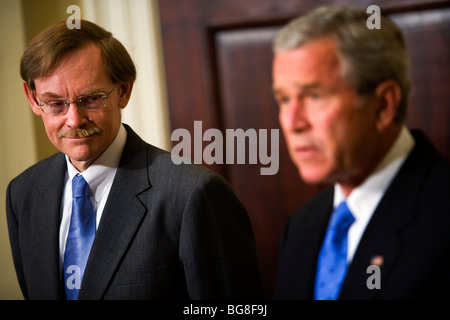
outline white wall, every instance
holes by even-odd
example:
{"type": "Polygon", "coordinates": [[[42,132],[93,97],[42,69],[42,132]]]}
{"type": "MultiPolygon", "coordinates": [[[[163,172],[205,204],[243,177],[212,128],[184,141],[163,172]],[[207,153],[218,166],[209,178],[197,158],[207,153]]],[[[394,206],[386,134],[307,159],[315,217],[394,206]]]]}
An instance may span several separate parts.
{"type": "Polygon", "coordinates": [[[36,150],[33,127],[32,114],[22,90],[22,81],[19,74],[19,62],[26,43],[25,39],[22,15],[21,1],[0,0],[0,44],[0,92],[0,201],[0,299],[23,299],[19,288],[13,265],[6,223],[5,196],[7,185],[11,179],[27,167],[36,162],[36,150]]]}

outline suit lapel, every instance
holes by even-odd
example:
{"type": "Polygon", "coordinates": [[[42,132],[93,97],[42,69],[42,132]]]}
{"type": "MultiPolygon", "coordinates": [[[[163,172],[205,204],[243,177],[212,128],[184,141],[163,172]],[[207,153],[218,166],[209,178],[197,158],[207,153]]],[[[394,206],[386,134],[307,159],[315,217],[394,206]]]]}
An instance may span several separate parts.
{"type": "Polygon", "coordinates": [[[44,279],[47,290],[39,290],[42,292],[47,292],[49,295],[48,299],[59,299],[63,297],[59,254],[59,229],[61,218],[61,204],[62,194],[64,187],[64,181],[65,173],[67,169],[65,159],[63,154],[59,154],[42,174],[39,179],[36,189],[38,196],[37,200],[39,204],[35,209],[35,213],[32,217],[36,236],[33,242],[34,249],[31,250],[40,254],[38,263],[33,267],[38,275],[44,279]]]}
{"type": "Polygon", "coordinates": [[[342,299],[373,299],[379,294],[381,290],[368,290],[367,281],[371,274],[367,269],[374,257],[383,257],[383,263],[380,269],[381,273],[381,279],[386,279],[389,273],[395,265],[402,252],[402,229],[407,225],[413,223],[416,217],[415,202],[418,196],[422,182],[428,170],[429,156],[435,153],[420,137],[416,137],[416,146],[389,187],[375,211],[364,233],[353,259],[342,287],[340,297],[342,299]]]}
{"type": "Polygon", "coordinates": [[[320,249],[332,209],[334,190],[332,186],[323,191],[323,194],[316,198],[316,201],[309,203],[307,207],[301,208],[309,215],[304,219],[298,220],[289,227],[290,232],[296,241],[289,240],[290,248],[286,248],[287,252],[294,253],[291,259],[287,263],[290,271],[285,271],[292,275],[292,279],[287,280],[290,282],[289,287],[295,288],[292,294],[296,296],[300,299],[312,299],[318,253],[320,249]]]}
{"type": "Polygon", "coordinates": [[[138,199],[138,195],[149,188],[150,184],[147,172],[147,152],[145,143],[127,126],[128,135],[127,140],[117,172],[100,222],[83,277],[78,299],[101,299],[121,259],[147,210],[143,203],[138,199]]]}

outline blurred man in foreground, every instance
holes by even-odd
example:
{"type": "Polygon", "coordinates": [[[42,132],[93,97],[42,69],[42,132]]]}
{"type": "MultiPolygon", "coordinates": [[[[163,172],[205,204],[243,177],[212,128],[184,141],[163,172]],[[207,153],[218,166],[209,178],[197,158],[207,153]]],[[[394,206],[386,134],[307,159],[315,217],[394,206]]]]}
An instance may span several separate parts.
{"type": "Polygon", "coordinates": [[[274,95],[279,105],[279,120],[286,139],[291,158],[305,183],[333,184],[292,214],[285,226],[282,237],[276,295],[278,299],[407,299],[448,297],[450,292],[450,164],[437,151],[421,132],[408,130],[405,125],[410,87],[408,57],[403,33],[392,21],[382,16],[380,29],[369,29],[366,24],[368,16],[365,11],[343,7],[321,7],[308,14],[295,19],[282,29],[274,41],[273,82],[274,95]]]}

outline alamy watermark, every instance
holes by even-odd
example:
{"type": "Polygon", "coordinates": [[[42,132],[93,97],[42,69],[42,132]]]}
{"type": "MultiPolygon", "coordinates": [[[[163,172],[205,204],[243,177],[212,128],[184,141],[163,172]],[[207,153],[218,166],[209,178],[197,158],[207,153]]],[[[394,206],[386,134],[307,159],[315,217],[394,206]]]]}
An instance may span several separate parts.
{"type": "Polygon", "coordinates": [[[366,13],[371,14],[368,18],[366,22],[366,25],[368,29],[381,29],[381,12],[379,6],[375,5],[371,5],[367,7],[366,13]]]}
{"type": "Polygon", "coordinates": [[[372,264],[367,267],[366,272],[366,273],[371,275],[367,278],[366,283],[367,288],[371,290],[376,289],[381,289],[381,272],[380,265],[379,265],[372,264]]]}
{"type": "Polygon", "coordinates": [[[81,22],[80,24],[81,16],[81,11],[79,6],[75,5],[71,5],[67,7],[66,13],[72,13],[72,15],[67,18],[66,23],[68,29],[81,29],[81,22]]]}
{"type": "MultiPolygon", "coordinates": [[[[371,16],[367,19],[366,24],[367,28],[372,29],[381,29],[381,23],[380,18],[381,12],[380,7],[376,5],[371,5],[366,8],[366,13],[371,14],[371,16]]],[[[80,29],[81,27],[80,23],[81,15],[81,11],[79,6],[75,5],[71,5],[66,8],[66,13],[70,13],[73,14],[67,18],[66,24],[68,29],[80,29]]]]}
{"type": "Polygon", "coordinates": [[[171,156],[173,163],[177,164],[186,163],[192,163],[191,158],[192,141],[194,153],[193,163],[198,164],[206,163],[207,164],[246,164],[246,159],[248,156],[248,164],[261,164],[266,166],[259,169],[261,175],[273,175],[277,173],[279,169],[279,129],[270,129],[270,153],[268,146],[268,129],[262,129],[257,130],[253,129],[225,129],[225,138],[221,131],[215,128],[210,128],[203,133],[202,126],[202,121],[194,121],[194,136],[192,139],[190,131],[180,128],[173,131],[171,137],[171,142],[180,142],[172,148],[171,156]],[[210,142],[203,150],[203,142],[210,142]]]}
{"type": "Polygon", "coordinates": [[[70,265],[69,267],[68,265],[66,272],[69,276],[67,278],[66,283],[66,287],[69,289],[80,289],[81,285],[81,270],[79,266],[75,265],[70,265]]]}

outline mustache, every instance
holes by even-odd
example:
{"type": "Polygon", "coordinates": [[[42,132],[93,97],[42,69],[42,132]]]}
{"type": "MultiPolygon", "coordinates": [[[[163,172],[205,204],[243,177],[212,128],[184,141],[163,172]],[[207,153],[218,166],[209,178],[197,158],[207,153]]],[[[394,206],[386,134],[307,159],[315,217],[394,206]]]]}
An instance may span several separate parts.
{"type": "Polygon", "coordinates": [[[99,134],[101,133],[101,129],[97,127],[93,127],[93,128],[86,129],[82,129],[78,128],[69,130],[67,131],[63,131],[59,132],[58,137],[61,138],[81,138],[88,137],[95,134],[99,134]]]}

